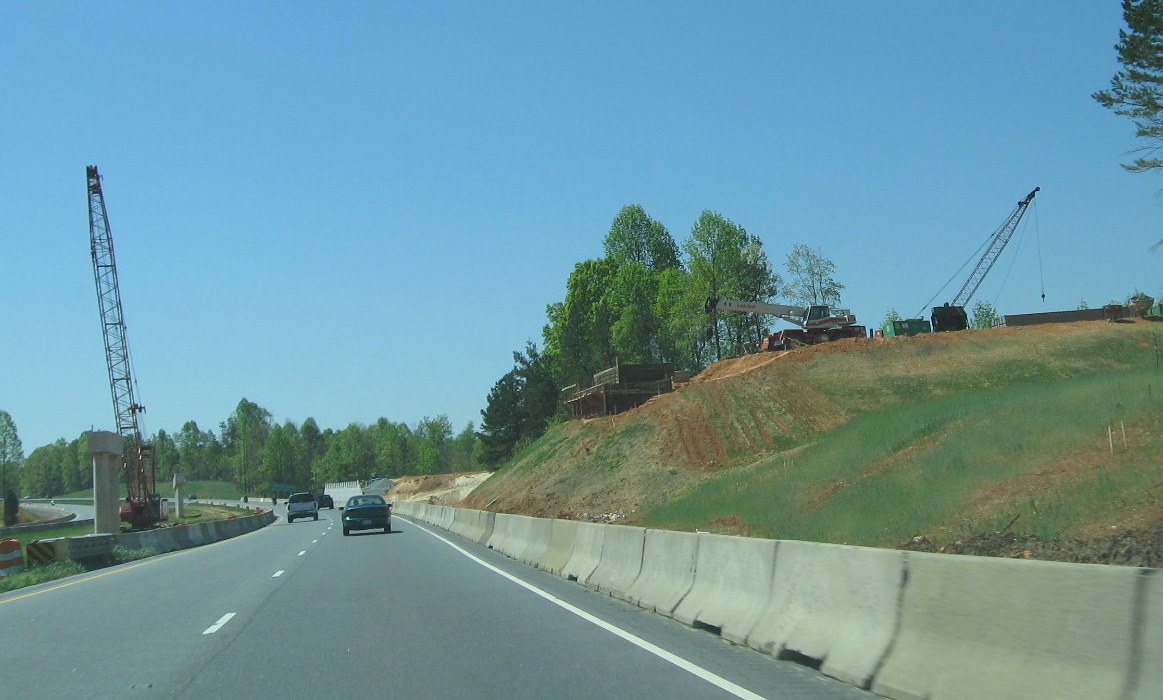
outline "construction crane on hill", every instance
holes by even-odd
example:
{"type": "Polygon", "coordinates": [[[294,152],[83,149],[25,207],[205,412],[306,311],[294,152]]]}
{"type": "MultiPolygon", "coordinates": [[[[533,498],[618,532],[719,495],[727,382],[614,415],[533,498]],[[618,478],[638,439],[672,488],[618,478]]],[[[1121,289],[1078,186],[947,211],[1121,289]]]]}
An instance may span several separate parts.
{"type": "Polygon", "coordinates": [[[768,334],[758,345],[758,350],[789,350],[800,345],[814,344],[855,337],[866,337],[865,326],[856,325],[857,318],[850,310],[824,305],[811,305],[802,307],[762,302],[708,298],[704,307],[705,312],[724,311],[764,314],[774,316],[798,326],[794,329],[787,329],[768,334]]]}
{"type": "Polygon", "coordinates": [[[121,519],[137,529],[150,526],[165,518],[163,503],[156,489],[156,469],[153,446],[144,442],[138,417],[146,409],[135,400],[135,383],[132,376],[112,238],[99,174],[96,166],[89,165],[87,171],[90,235],[92,259],[117,431],[124,439],[124,468],[127,496],[120,509],[121,519]]]}
{"type": "Polygon", "coordinates": [[[1006,220],[991,236],[987,242],[985,249],[971,273],[953,299],[942,306],[932,308],[932,327],[934,332],[963,330],[968,328],[968,318],[965,308],[1005,248],[1040,187],[1036,187],[1023,200],[1019,201],[1015,209],[1006,220]]]}

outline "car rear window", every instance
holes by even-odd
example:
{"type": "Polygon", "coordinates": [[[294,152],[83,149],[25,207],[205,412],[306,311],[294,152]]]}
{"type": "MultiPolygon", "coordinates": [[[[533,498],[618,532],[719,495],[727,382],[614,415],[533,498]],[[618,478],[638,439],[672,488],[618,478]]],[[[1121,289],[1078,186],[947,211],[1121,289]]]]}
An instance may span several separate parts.
{"type": "Polygon", "coordinates": [[[297,494],[293,494],[290,498],[289,502],[294,503],[299,503],[311,501],[315,501],[313,495],[309,493],[301,493],[297,494]]]}
{"type": "Polygon", "coordinates": [[[380,496],[362,496],[360,497],[355,497],[349,500],[349,504],[353,506],[382,505],[387,504],[380,496]]]}

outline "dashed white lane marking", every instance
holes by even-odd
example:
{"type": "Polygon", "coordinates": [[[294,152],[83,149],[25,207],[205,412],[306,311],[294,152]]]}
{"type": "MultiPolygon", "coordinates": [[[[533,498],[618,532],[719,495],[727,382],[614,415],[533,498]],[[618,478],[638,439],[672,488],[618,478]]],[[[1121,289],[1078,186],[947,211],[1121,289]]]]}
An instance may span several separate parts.
{"type": "Polygon", "coordinates": [[[410,522],[413,526],[442,541],[467,558],[592,624],[617,636],[701,679],[739,698],[747,700],[764,700],[763,697],[687,660],[661,648],[639,637],[576,607],[529,583],[482,560],[456,544],[431,530],[414,522],[410,522]]]}
{"type": "Polygon", "coordinates": [[[316,543],[320,540],[316,539],[312,541],[313,544],[316,543]]]}
{"type": "Polygon", "coordinates": [[[306,551],[304,550],[302,551],[300,551],[297,556],[302,556],[306,554],[306,551]]]}
{"type": "Polygon", "coordinates": [[[285,571],[286,570],[279,570],[272,575],[272,578],[276,578],[281,576],[285,571]]]}
{"type": "Polygon", "coordinates": [[[205,630],[202,634],[207,635],[215,633],[232,618],[237,614],[232,612],[224,615],[214,624],[205,630]]]}

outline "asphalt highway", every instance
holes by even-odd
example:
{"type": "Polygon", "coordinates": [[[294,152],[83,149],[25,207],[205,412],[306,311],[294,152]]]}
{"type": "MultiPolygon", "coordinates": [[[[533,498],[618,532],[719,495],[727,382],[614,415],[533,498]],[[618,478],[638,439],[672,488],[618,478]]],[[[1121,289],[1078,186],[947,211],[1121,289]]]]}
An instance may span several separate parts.
{"type": "Polygon", "coordinates": [[[817,671],[730,645],[708,632],[697,630],[529,567],[443,531],[394,516],[395,533],[368,532],[342,536],[338,511],[324,510],[318,520],[284,521],[235,539],[15,591],[0,595],[1,694],[14,698],[332,698],[359,697],[478,698],[868,698],[873,696],[819,675],[817,671]]]}

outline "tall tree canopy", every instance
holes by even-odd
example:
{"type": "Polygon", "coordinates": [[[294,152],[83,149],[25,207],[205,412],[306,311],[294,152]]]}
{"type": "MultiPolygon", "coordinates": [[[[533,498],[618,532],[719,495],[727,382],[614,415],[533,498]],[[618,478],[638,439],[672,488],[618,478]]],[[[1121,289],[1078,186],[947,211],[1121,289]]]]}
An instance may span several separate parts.
{"type": "Polygon", "coordinates": [[[616,264],[607,259],[585,261],[577,264],[567,280],[565,302],[550,305],[547,310],[550,322],[544,332],[547,352],[557,358],[557,378],[562,384],[583,383],[596,371],[611,366],[615,357],[612,334],[614,321],[607,294],[613,283],[616,271],[616,264]]]}
{"type": "Polygon", "coordinates": [[[483,464],[491,466],[499,464],[510,458],[521,445],[532,441],[544,434],[552,418],[560,409],[558,386],[549,365],[549,359],[530,341],[523,352],[513,352],[515,366],[498,381],[488,395],[486,408],[481,412],[483,420],[479,435],[482,445],[481,460],[483,464]]]}
{"type": "Polygon", "coordinates": [[[13,525],[16,521],[16,508],[10,508],[12,499],[8,496],[11,486],[9,479],[20,466],[23,461],[23,447],[20,440],[15,423],[8,411],[0,410],[0,495],[3,499],[4,504],[3,513],[3,525],[13,525]]]}
{"type": "MultiPolygon", "coordinates": [[[[702,298],[723,298],[750,301],[769,301],[778,289],[778,278],[773,275],[760,239],[717,212],[704,211],[693,226],[690,237],[682,246],[687,254],[692,286],[700,290],[702,298]]],[[[716,343],[716,358],[723,354],[720,339],[724,333],[737,352],[746,343],[757,341],[768,329],[768,318],[757,314],[726,313],[714,315],[712,330],[716,343]]]]}
{"type": "Polygon", "coordinates": [[[236,407],[234,413],[221,425],[223,440],[227,449],[237,456],[237,480],[245,495],[249,495],[251,489],[258,485],[257,480],[262,448],[270,432],[272,416],[269,411],[243,397],[236,407]]]}
{"type": "Polygon", "coordinates": [[[1137,129],[1137,136],[1146,142],[1138,151],[1148,154],[1124,165],[1129,171],[1140,172],[1163,167],[1163,160],[1156,155],[1163,146],[1163,0],[1122,0],[1123,14],[1129,30],[1119,30],[1120,41],[1115,47],[1123,68],[1112,79],[1110,89],[1094,93],[1093,98],[1117,114],[1131,118],[1137,129]]]}
{"type": "Polygon", "coordinates": [[[836,305],[840,303],[841,293],[845,286],[833,278],[835,266],[832,261],[824,257],[818,248],[814,249],[804,244],[795,244],[792,251],[787,257],[786,268],[790,279],[784,291],[787,297],[800,304],[808,305],[817,304],[836,305]]]}
{"type": "Polygon", "coordinates": [[[481,411],[482,423],[479,435],[482,447],[481,454],[481,462],[487,466],[497,466],[511,457],[521,436],[522,421],[521,417],[522,411],[521,404],[522,382],[516,368],[506,373],[494,384],[487,397],[486,408],[481,411]]]}
{"type": "Polygon", "coordinates": [[[619,266],[635,263],[653,271],[658,271],[680,267],[678,246],[664,225],[648,216],[641,205],[635,204],[624,207],[614,219],[603,243],[606,257],[619,266]]]}

